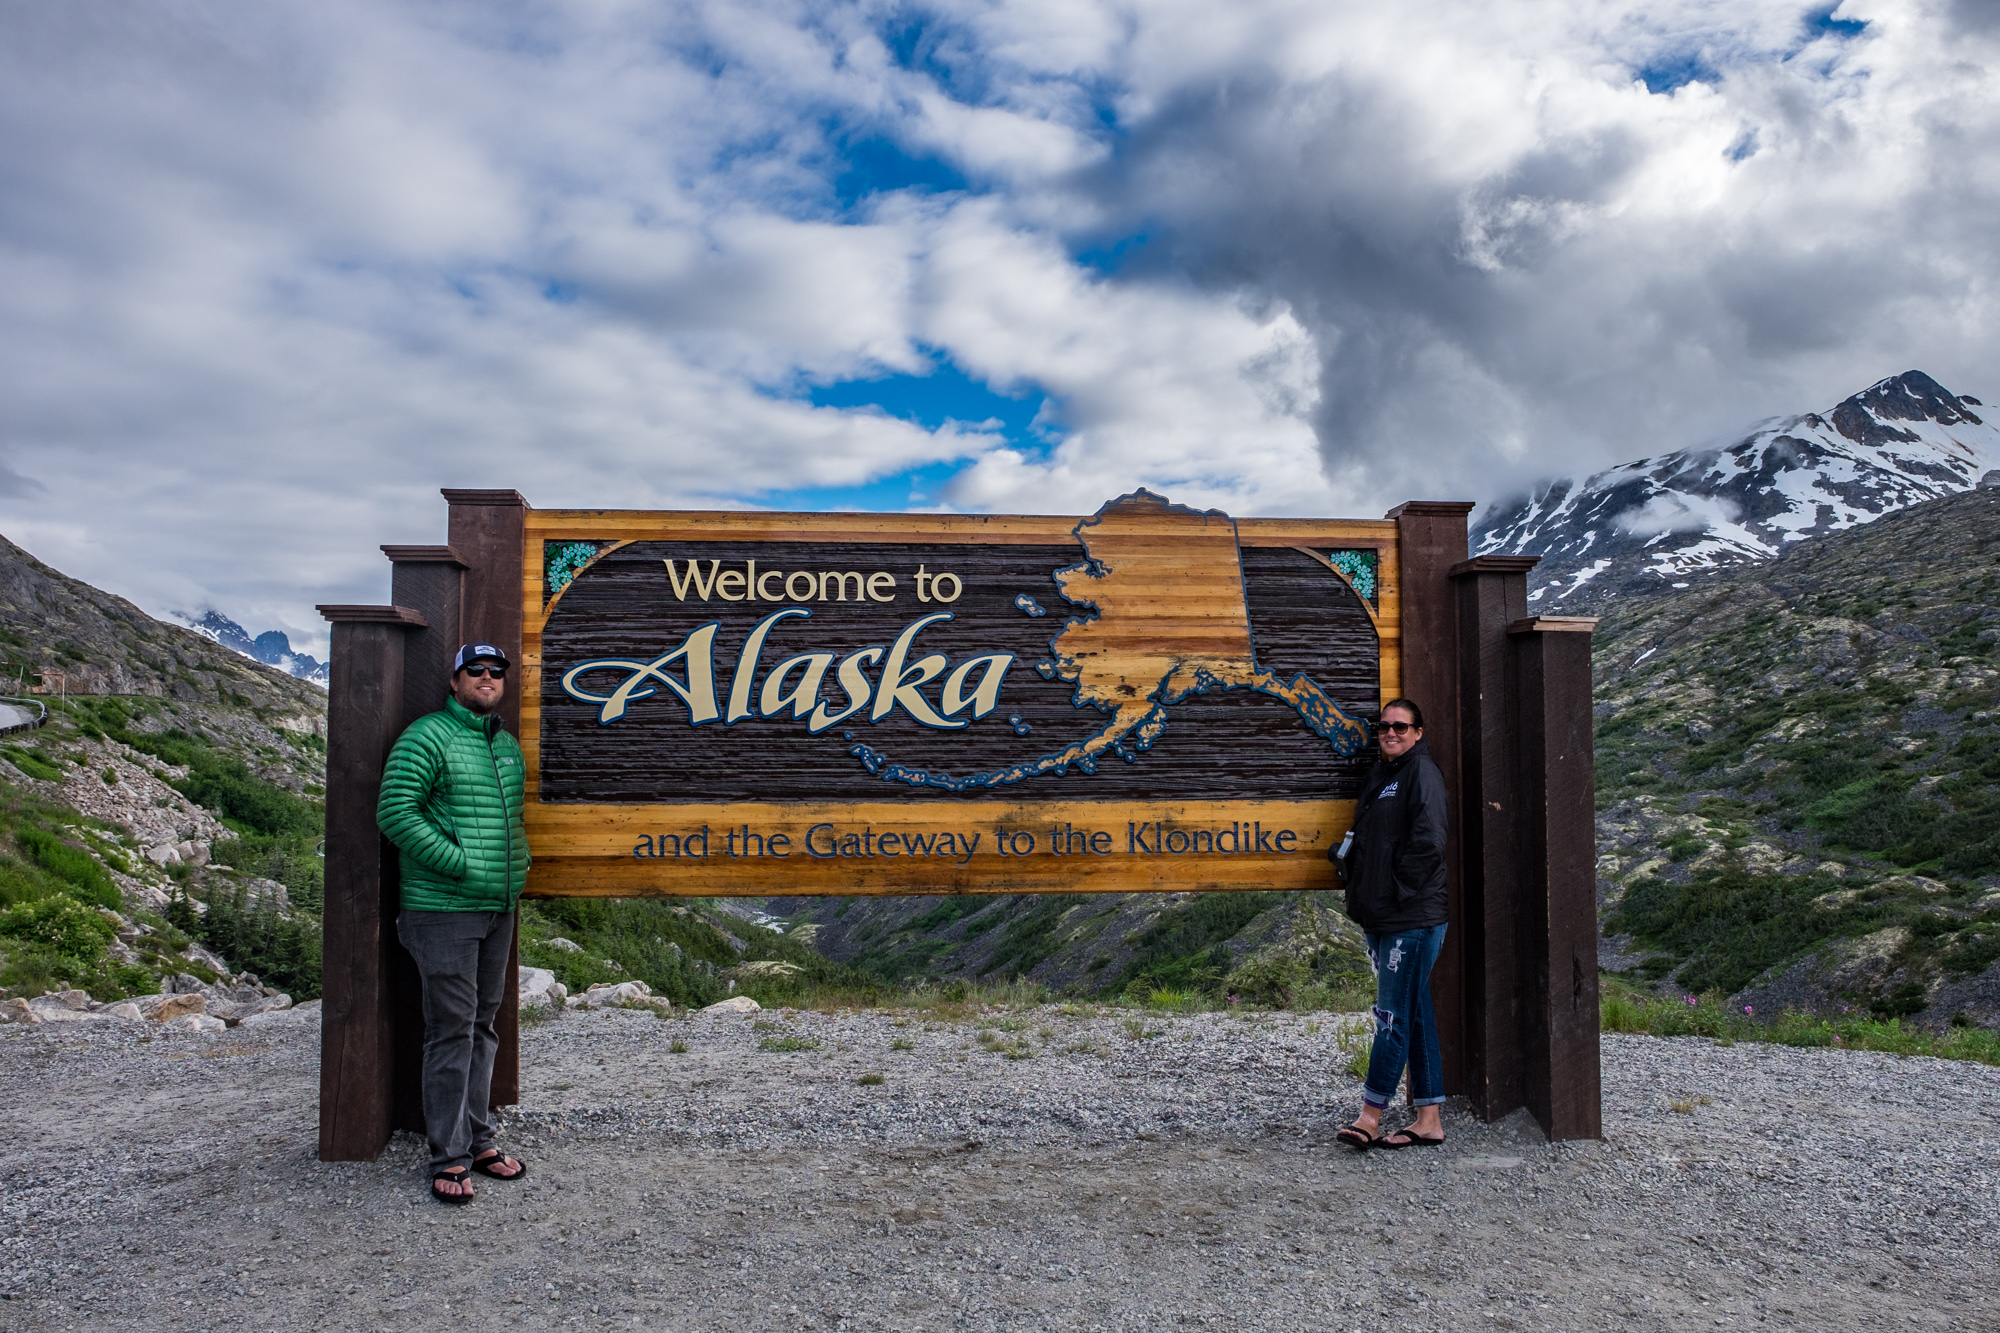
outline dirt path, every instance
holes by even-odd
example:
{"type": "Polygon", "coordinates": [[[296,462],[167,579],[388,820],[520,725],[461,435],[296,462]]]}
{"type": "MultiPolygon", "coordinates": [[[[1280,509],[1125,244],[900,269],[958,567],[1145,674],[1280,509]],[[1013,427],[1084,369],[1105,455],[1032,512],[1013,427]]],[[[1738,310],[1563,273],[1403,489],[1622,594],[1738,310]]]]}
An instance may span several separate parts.
{"type": "Polygon", "coordinates": [[[1550,1148],[1519,1122],[1485,1127],[1454,1111],[1446,1149],[1356,1155],[1330,1142],[1355,1100],[1329,1025],[1300,1018],[1151,1020],[1134,1036],[1120,1016],[1033,1015],[981,1045],[970,1025],[897,1027],[891,1015],[681,1021],[617,1012],[570,1016],[527,1033],[525,1102],[508,1129],[532,1176],[517,1186],[484,1183],[476,1206],[445,1210],[423,1198],[420,1145],[401,1136],[377,1164],[315,1162],[316,1028],[155,1036],[114,1024],[0,1031],[0,1329],[431,1329],[448,1317],[520,1328],[1530,1328],[1991,1328],[2000,1325],[1992,1274],[2000,1070],[1875,1055],[1628,1038],[1606,1040],[1607,1142],[1550,1148]],[[793,1054],[758,1050],[775,1036],[821,1043],[793,1054]]]}

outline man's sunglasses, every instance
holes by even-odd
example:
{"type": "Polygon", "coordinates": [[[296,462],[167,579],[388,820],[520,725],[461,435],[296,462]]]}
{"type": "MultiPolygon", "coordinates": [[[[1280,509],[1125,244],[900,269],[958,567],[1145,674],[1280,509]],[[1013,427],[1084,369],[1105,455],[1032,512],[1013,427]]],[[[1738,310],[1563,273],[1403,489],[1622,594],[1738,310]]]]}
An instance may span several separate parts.
{"type": "Polygon", "coordinates": [[[1386,721],[1378,723],[1378,730],[1391,732],[1400,735],[1421,729],[1412,723],[1395,721],[1386,721]]]}
{"type": "Polygon", "coordinates": [[[460,669],[468,676],[478,678],[490,676],[495,679],[504,679],[507,668],[503,666],[470,665],[460,669]]]}

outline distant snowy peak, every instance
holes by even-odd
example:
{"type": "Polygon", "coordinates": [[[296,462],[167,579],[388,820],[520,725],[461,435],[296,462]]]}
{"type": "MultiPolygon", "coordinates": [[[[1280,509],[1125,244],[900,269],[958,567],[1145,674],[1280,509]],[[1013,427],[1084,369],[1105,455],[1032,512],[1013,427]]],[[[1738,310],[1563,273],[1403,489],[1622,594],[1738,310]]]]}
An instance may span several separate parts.
{"type": "Polygon", "coordinates": [[[1788,543],[1864,523],[1911,504],[1972,488],[2000,465],[2000,430],[1976,413],[1980,399],[1954,395],[1921,371],[1909,371],[1847,398],[1829,412],[1767,422],[1736,444],[1720,449],[1686,450],[1620,465],[1585,479],[1555,480],[1528,496],[1496,506],[1475,527],[1472,544],[1475,554],[1532,554],[1544,557],[1532,574],[1530,599],[1536,610],[1575,609],[1608,596],[1680,587],[1715,569],[1771,558],[1788,543]]]}
{"type": "Polygon", "coordinates": [[[328,683],[328,667],[309,655],[294,653],[285,632],[267,631],[252,639],[240,624],[216,611],[210,610],[197,619],[183,613],[179,618],[187,627],[240,654],[304,680],[324,686],[328,683]]]}

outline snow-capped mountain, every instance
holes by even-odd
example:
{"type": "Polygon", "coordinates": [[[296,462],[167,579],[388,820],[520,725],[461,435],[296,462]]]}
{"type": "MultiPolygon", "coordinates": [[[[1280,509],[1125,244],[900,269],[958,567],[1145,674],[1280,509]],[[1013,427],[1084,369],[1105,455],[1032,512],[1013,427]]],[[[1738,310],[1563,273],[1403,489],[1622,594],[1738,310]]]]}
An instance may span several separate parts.
{"type": "Polygon", "coordinates": [[[1535,611],[1576,610],[1609,596],[1681,587],[1718,568],[1769,559],[1791,542],[1864,523],[1907,505],[1970,489],[2000,465],[2000,430],[1972,409],[1985,406],[1976,398],[1955,395],[1918,370],[1879,382],[1822,413],[1769,421],[1730,447],[1676,452],[1620,465],[1577,482],[1572,478],[1550,482],[1528,496],[1500,504],[1476,522],[1471,544],[1475,554],[1536,554],[1544,558],[1530,576],[1530,601],[1535,611]]]}
{"type": "Polygon", "coordinates": [[[252,638],[239,623],[211,609],[198,619],[184,615],[180,618],[188,627],[223,646],[261,663],[275,667],[295,677],[324,686],[328,683],[328,667],[309,655],[294,652],[285,633],[278,631],[268,631],[252,638]]]}

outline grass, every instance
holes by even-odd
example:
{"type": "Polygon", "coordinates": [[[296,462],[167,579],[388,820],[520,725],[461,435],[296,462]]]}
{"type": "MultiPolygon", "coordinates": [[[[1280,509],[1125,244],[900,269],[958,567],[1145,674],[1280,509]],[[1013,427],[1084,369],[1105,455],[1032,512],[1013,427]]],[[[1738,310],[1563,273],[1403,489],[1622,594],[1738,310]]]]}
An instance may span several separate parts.
{"type": "Polygon", "coordinates": [[[1971,1026],[1953,1026],[1941,1035],[1905,1023],[1901,1018],[1877,1018],[1862,1010],[1837,1016],[1790,1009],[1769,1019],[1727,1008],[1716,994],[1692,1002],[1653,996],[1607,982],[1601,1003],[1601,1027],[1604,1032],[1663,1036],[1700,1036],[1723,1042],[1764,1042],[1799,1047],[1876,1051],[1905,1056],[1930,1056],[2000,1066],[2000,1032],[1971,1026]]]}
{"type": "Polygon", "coordinates": [[[1365,1081],[1368,1075],[1374,1034],[1370,1020],[1363,1019],[1338,1025],[1335,1034],[1335,1045],[1344,1058],[1343,1068],[1354,1079],[1365,1081]]]}
{"type": "Polygon", "coordinates": [[[669,1049],[670,1053],[679,1054],[689,1053],[689,1044],[684,1040],[676,1038],[670,1044],[669,1049]]]}
{"type": "Polygon", "coordinates": [[[781,1053],[810,1051],[818,1049],[820,1044],[817,1039],[799,1036],[764,1037],[757,1045],[760,1051],[781,1053]]]}
{"type": "Polygon", "coordinates": [[[897,1037],[891,1041],[889,1049],[893,1051],[910,1051],[916,1048],[915,1040],[905,1037],[897,1037]]]}
{"type": "Polygon", "coordinates": [[[885,1083],[885,1076],[877,1072],[869,1072],[861,1075],[857,1080],[858,1086],[879,1086],[885,1083]]]}

